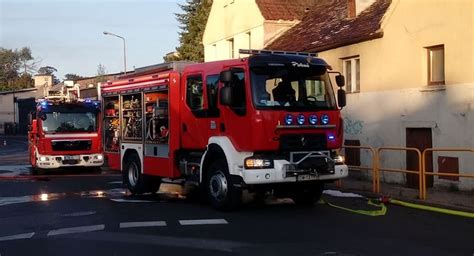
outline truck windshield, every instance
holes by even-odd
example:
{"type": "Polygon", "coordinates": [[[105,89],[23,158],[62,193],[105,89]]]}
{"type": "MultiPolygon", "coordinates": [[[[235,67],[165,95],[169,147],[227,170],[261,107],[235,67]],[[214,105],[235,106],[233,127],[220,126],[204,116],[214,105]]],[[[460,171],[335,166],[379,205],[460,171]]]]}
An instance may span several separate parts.
{"type": "Polygon", "coordinates": [[[46,119],[42,121],[42,130],[46,133],[76,132],[93,132],[97,131],[97,113],[88,109],[83,109],[79,108],[73,109],[60,109],[60,108],[44,112],[46,119]]]}
{"type": "Polygon", "coordinates": [[[310,110],[332,109],[336,109],[336,105],[333,90],[327,73],[325,68],[318,67],[304,68],[291,68],[287,67],[254,67],[251,71],[252,94],[254,103],[257,109],[280,109],[302,111],[310,110]]]}

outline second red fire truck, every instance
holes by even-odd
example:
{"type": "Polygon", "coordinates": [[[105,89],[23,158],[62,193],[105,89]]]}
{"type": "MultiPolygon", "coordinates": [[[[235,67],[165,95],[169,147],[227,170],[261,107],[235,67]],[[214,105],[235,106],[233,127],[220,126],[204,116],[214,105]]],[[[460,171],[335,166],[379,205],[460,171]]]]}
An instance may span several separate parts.
{"type": "MultiPolygon", "coordinates": [[[[138,69],[133,73],[118,80],[102,85],[104,121],[104,150],[111,168],[122,170],[124,182],[132,193],[138,194],[158,191],[162,178],[181,179],[198,184],[213,206],[220,209],[236,208],[241,202],[243,189],[261,193],[272,190],[275,196],[291,197],[297,204],[312,204],[320,198],[325,184],[348,176],[348,169],[338,152],[343,140],[343,126],[340,109],[345,106],[345,92],[340,88],[337,93],[337,102],[329,76],[329,65],[323,60],[311,54],[246,50],[240,52],[250,55],[246,58],[205,63],[166,63],[138,69]]],[[[344,86],[344,76],[338,75],[336,79],[338,87],[344,86]]]]}
{"type": "Polygon", "coordinates": [[[79,167],[96,170],[100,170],[100,167],[104,164],[101,134],[101,106],[99,101],[79,99],[79,86],[73,86],[70,88],[63,88],[59,91],[49,92],[45,98],[37,100],[36,109],[30,113],[29,120],[30,123],[28,135],[29,143],[29,158],[33,173],[35,175],[38,171],[51,170],[57,170],[61,168],[74,168],[79,167]]]}

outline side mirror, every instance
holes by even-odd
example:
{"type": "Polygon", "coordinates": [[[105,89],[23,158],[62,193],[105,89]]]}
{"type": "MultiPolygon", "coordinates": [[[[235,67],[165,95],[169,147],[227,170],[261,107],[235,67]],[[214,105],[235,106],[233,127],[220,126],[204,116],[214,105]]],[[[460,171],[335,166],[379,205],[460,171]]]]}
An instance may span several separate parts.
{"type": "Polygon", "coordinates": [[[222,83],[228,83],[232,81],[233,77],[232,71],[228,70],[224,71],[223,70],[220,74],[219,79],[222,83]]]}
{"type": "Polygon", "coordinates": [[[48,118],[47,117],[46,113],[42,112],[39,112],[38,115],[39,118],[44,121],[48,118]]]}
{"type": "Polygon", "coordinates": [[[225,86],[220,89],[220,99],[219,99],[221,104],[227,106],[232,106],[233,104],[233,89],[229,86],[225,86]]]}
{"type": "Polygon", "coordinates": [[[346,92],[342,89],[338,89],[337,94],[338,101],[338,105],[341,109],[346,106],[346,92]]]}
{"type": "Polygon", "coordinates": [[[340,87],[344,87],[345,85],[345,80],[344,76],[339,74],[340,75],[338,75],[335,77],[337,86],[340,87]]]}

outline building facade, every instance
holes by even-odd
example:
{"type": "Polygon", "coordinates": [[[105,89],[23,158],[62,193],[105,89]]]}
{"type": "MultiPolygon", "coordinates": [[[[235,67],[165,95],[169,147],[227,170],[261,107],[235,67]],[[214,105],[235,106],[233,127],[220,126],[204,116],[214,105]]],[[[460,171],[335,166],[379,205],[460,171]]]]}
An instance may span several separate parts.
{"type": "Polygon", "coordinates": [[[205,61],[211,61],[227,59],[240,58],[239,49],[262,49],[273,40],[293,26],[297,24],[309,9],[318,0],[296,0],[292,1],[280,0],[222,0],[213,2],[203,37],[205,61]]]}
{"type": "MultiPolygon", "coordinates": [[[[474,33],[474,2],[470,0],[320,0],[311,6],[300,20],[282,33],[274,34],[271,40],[252,44],[251,48],[263,48],[277,50],[316,52],[336,70],[343,72],[346,78],[347,106],[343,111],[345,118],[345,137],[347,144],[381,147],[387,146],[424,148],[474,148],[474,33]]],[[[227,51],[225,46],[219,46],[238,31],[244,33],[254,28],[260,29],[260,36],[265,29],[260,25],[265,22],[252,1],[247,12],[237,11],[218,14],[221,18],[212,18],[212,11],[206,29],[215,28],[221,33],[209,33],[204,41],[208,54],[215,50],[219,54],[227,51]],[[226,20],[246,20],[238,28],[226,20]],[[216,48],[208,48],[217,41],[216,48]]],[[[448,152],[436,152],[428,155],[427,169],[442,172],[474,173],[474,158],[472,154],[448,152]]],[[[417,156],[403,152],[388,152],[381,155],[382,167],[418,170],[417,156]]],[[[474,179],[453,179],[436,177],[428,179],[428,185],[454,187],[465,190],[474,188],[474,179]]],[[[410,175],[390,173],[382,173],[382,181],[401,183],[416,186],[417,178],[410,175]]],[[[371,158],[362,152],[354,152],[358,154],[353,164],[370,166],[371,158]]]]}

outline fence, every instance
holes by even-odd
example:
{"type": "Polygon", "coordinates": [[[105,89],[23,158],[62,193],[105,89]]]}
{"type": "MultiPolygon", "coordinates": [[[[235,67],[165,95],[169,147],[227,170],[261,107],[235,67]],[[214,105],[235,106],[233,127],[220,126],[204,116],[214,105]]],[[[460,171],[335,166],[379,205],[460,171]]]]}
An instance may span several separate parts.
{"type": "Polygon", "coordinates": [[[418,148],[395,147],[381,147],[376,149],[369,146],[354,146],[344,145],[343,148],[347,149],[347,148],[367,150],[372,153],[371,157],[372,165],[370,166],[366,166],[358,165],[360,166],[349,165],[348,167],[352,169],[365,170],[373,172],[372,179],[373,192],[380,193],[380,172],[391,172],[398,173],[413,174],[418,176],[419,198],[423,200],[427,198],[426,176],[446,176],[455,177],[474,178],[474,174],[459,173],[433,172],[426,171],[426,156],[428,152],[467,152],[474,153],[474,149],[462,148],[431,148],[425,149],[422,153],[418,148]],[[386,151],[395,151],[414,152],[417,156],[417,170],[413,170],[390,168],[386,168],[382,167],[380,162],[382,153],[386,151]]]}
{"type": "Polygon", "coordinates": [[[462,148],[429,148],[425,150],[424,149],[422,156],[423,181],[422,186],[422,199],[426,199],[427,196],[426,179],[427,176],[440,176],[456,177],[461,178],[459,177],[470,178],[474,178],[474,174],[452,173],[434,172],[430,172],[426,171],[426,154],[429,152],[461,152],[474,153],[474,149],[462,148]]]}

